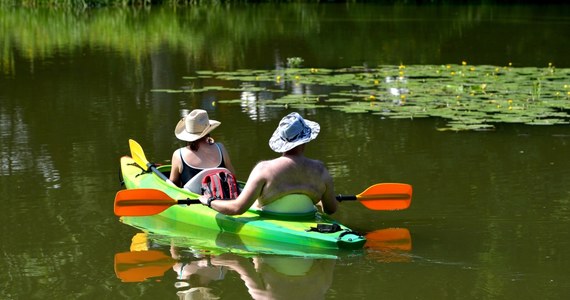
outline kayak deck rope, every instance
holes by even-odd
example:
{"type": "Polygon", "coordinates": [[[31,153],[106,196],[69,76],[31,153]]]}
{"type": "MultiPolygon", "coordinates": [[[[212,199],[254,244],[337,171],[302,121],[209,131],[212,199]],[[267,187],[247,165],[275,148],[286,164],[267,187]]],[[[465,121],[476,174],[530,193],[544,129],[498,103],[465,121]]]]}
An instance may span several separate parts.
{"type": "Polygon", "coordinates": [[[140,166],[136,163],[128,163],[130,164],[126,164],[130,166],[135,166],[139,168],[140,170],[141,168],[141,173],[140,173],[136,175],[135,174],[135,178],[142,175],[146,174],[151,173],[150,168],[146,170],[140,166]]]}

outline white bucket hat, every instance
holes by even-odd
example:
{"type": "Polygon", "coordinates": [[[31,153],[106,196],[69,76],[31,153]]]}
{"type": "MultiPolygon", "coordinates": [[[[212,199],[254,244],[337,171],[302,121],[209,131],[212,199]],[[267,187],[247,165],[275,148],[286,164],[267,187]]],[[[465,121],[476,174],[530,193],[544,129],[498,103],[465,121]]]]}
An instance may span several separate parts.
{"type": "Polygon", "coordinates": [[[288,151],[299,145],[307,143],[312,140],[315,139],[320,131],[320,125],[315,122],[303,119],[298,113],[294,112],[282,118],[282,119],[269,141],[270,148],[276,152],[283,153],[288,151]]]}
{"type": "Polygon", "coordinates": [[[210,132],[221,124],[219,121],[214,120],[210,120],[206,111],[201,109],[195,109],[189,114],[178,122],[175,129],[175,134],[178,139],[185,141],[192,142],[197,140],[205,136],[210,132]]]}

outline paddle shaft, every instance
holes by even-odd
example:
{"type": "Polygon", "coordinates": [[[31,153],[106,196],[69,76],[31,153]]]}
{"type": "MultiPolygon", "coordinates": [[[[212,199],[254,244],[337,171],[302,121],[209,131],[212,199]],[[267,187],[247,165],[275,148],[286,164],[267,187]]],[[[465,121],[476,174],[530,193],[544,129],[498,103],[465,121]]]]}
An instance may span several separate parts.
{"type": "Polygon", "coordinates": [[[411,195],[407,194],[401,194],[395,193],[397,194],[377,194],[369,196],[363,195],[365,196],[359,195],[342,195],[340,194],[336,196],[336,199],[340,202],[344,201],[361,200],[368,200],[366,199],[375,200],[402,200],[409,199],[411,195]]]}
{"type": "Polygon", "coordinates": [[[171,183],[171,181],[161,172],[155,167],[155,165],[149,162],[149,163],[146,164],[148,168],[161,178],[163,180],[169,183],[171,183]]]}
{"type": "Polygon", "coordinates": [[[127,201],[120,201],[117,205],[122,207],[129,206],[139,206],[143,205],[148,206],[164,206],[166,207],[174,205],[181,205],[202,204],[198,199],[187,199],[173,200],[169,203],[162,199],[130,199],[127,201]]]}

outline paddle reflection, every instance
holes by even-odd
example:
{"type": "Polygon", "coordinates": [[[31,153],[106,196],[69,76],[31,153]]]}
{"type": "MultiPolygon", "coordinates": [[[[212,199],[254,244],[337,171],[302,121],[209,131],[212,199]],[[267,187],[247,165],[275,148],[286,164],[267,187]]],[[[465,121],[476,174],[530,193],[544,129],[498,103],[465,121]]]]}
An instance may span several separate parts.
{"type": "Polygon", "coordinates": [[[331,286],[336,260],[327,258],[310,258],[264,254],[250,255],[240,255],[232,253],[215,254],[202,251],[192,251],[186,247],[171,246],[168,254],[157,249],[149,250],[153,243],[147,239],[145,234],[138,234],[133,239],[130,252],[116,253],[115,258],[115,273],[124,282],[140,282],[148,280],[176,277],[174,285],[177,289],[176,293],[180,299],[194,299],[200,297],[207,299],[214,299],[218,298],[211,286],[213,282],[225,280],[229,272],[236,272],[244,283],[252,299],[322,299],[331,286]]]}
{"type": "Polygon", "coordinates": [[[388,228],[374,231],[366,234],[367,241],[364,247],[367,249],[367,253],[366,257],[373,260],[384,263],[397,262],[411,262],[412,260],[410,253],[412,249],[412,240],[410,232],[407,228],[388,228]]]}

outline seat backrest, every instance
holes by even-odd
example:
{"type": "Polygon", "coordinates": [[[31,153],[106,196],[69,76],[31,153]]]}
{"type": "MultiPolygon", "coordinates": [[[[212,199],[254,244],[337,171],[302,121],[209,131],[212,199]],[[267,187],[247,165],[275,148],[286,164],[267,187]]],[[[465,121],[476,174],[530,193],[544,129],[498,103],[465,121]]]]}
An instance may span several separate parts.
{"type": "Polygon", "coordinates": [[[231,173],[228,169],[224,168],[208,168],[203,170],[198,173],[187,182],[183,187],[185,189],[197,194],[202,194],[202,181],[205,176],[212,173],[210,172],[213,171],[224,171],[230,173],[231,173]]]}

